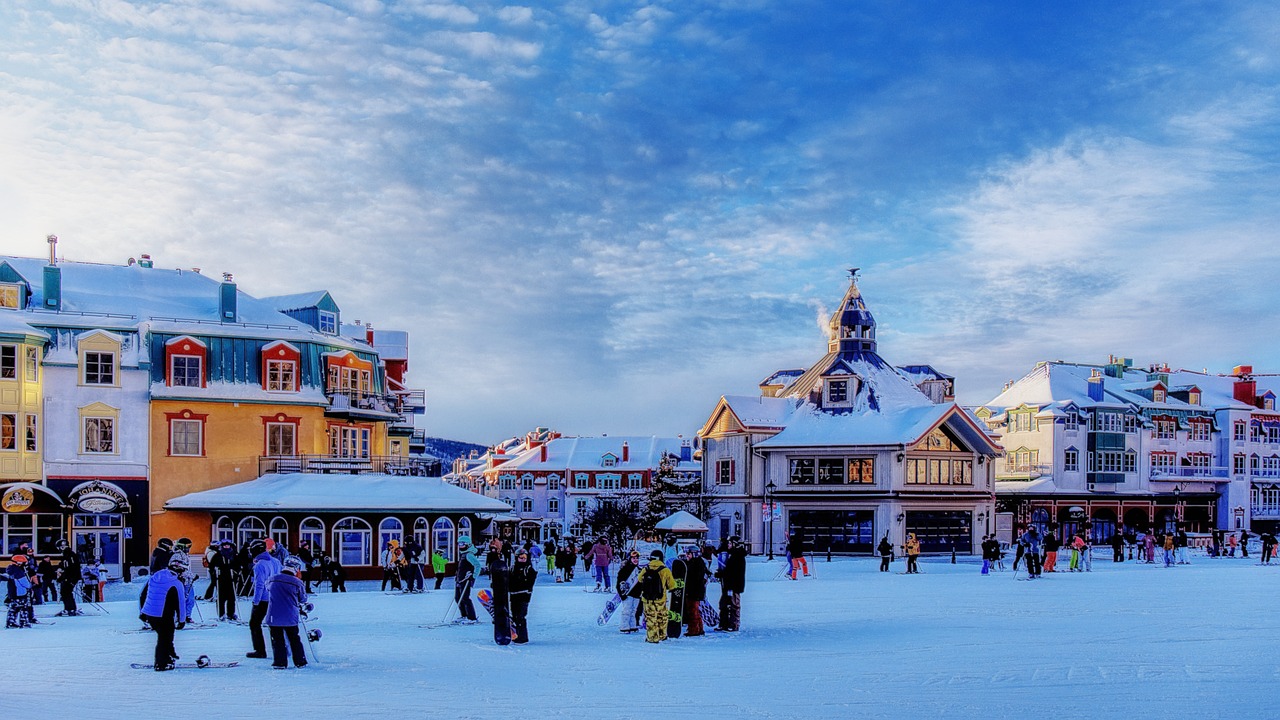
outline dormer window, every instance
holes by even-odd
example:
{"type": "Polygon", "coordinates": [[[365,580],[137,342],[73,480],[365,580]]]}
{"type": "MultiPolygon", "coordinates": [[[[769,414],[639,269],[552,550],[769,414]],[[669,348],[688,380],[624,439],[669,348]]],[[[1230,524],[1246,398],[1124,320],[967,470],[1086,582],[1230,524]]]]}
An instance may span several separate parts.
{"type": "Polygon", "coordinates": [[[1263,407],[1262,409],[1275,411],[1275,398],[1267,396],[1263,400],[1263,407]]]}
{"type": "Polygon", "coordinates": [[[611,454],[605,454],[601,460],[601,466],[608,468],[616,467],[618,461],[617,457],[611,454]]]}
{"type": "Polygon", "coordinates": [[[203,387],[205,383],[204,372],[204,362],[206,354],[206,347],[204,343],[188,336],[184,336],[166,342],[165,347],[168,363],[168,384],[173,387],[203,387]]]}
{"type": "Polygon", "coordinates": [[[1201,394],[1199,390],[1194,390],[1188,393],[1188,404],[1197,406],[1201,404],[1201,394]]]}
{"type": "Polygon", "coordinates": [[[0,308],[11,309],[21,309],[24,293],[23,286],[17,283],[0,283],[0,308]]]}
{"type": "Polygon", "coordinates": [[[1155,388],[1153,391],[1153,402],[1158,403],[1162,403],[1166,402],[1166,390],[1159,388],[1155,388]]]}
{"type": "Polygon", "coordinates": [[[318,310],[318,324],[320,332],[332,335],[336,335],[338,331],[338,321],[337,314],[329,311],[318,310]]]}
{"type": "Polygon", "coordinates": [[[827,384],[827,402],[835,404],[848,402],[848,380],[829,380],[827,384]]]}

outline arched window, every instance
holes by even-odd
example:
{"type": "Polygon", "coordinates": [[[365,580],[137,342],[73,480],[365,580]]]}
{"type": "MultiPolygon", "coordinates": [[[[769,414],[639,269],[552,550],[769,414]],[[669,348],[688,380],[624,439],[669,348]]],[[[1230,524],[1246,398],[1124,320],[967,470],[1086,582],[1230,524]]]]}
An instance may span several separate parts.
{"type": "Polygon", "coordinates": [[[334,525],[333,534],[333,548],[334,552],[344,566],[368,566],[374,564],[372,549],[372,530],[369,524],[363,520],[353,517],[348,517],[339,521],[334,525]]]}
{"type": "Polygon", "coordinates": [[[458,520],[458,528],[459,536],[465,535],[467,536],[471,536],[474,545],[476,541],[474,535],[470,518],[463,517],[458,520]]]}
{"type": "Polygon", "coordinates": [[[270,527],[270,537],[275,543],[288,549],[288,526],[287,522],[283,517],[277,516],[271,520],[270,527]]]}
{"type": "Polygon", "coordinates": [[[326,546],[324,528],[323,522],[314,517],[307,517],[299,524],[299,542],[306,541],[314,554],[319,554],[323,552],[326,546]]]}
{"type": "Polygon", "coordinates": [[[237,543],[239,547],[244,548],[252,539],[265,538],[267,535],[267,529],[264,523],[260,519],[255,516],[249,516],[242,519],[237,527],[237,543]]]}
{"type": "Polygon", "coordinates": [[[222,516],[217,521],[214,527],[213,537],[220,544],[223,540],[234,541],[234,525],[231,519],[226,516],[222,516]]]}
{"type": "Polygon", "coordinates": [[[431,550],[439,553],[450,563],[456,559],[454,525],[448,517],[439,517],[433,524],[431,550]]]}
{"type": "Polygon", "coordinates": [[[424,517],[418,517],[415,521],[413,527],[413,536],[418,545],[429,553],[430,547],[430,527],[427,521],[424,517]]]}
{"type": "Polygon", "coordinates": [[[403,546],[404,538],[404,530],[402,522],[398,519],[393,517],[389,517],[382,520],[379,527],[379,549],[385,549],[391,540],[395,540],[399,545],[403,546]]]}
{"type": "Polygon", "coordinates": [[[1050,518],[1048,510],[1042,507],[1039,507],[1032,510],[1030,518],[1030,525],[1035,526],[1041,535],[1043,536],[1047,529],[1050,522],[1050,518]]]}
{"type": "Polygon", "coordinates": [[[1095,545],[1108,545],[1116,531],[1117,518],[1114,510],[1102,508],[1093,511],[1091,534],[1091,543],[1095,545]]]}

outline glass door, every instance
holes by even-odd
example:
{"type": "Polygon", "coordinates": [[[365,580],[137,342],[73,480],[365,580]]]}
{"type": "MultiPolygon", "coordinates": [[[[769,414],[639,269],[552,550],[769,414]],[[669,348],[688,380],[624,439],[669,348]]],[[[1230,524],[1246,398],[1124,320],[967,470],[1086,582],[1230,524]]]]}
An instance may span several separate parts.
{"type": "Polygon", "coordinates": [[[109,579],[120,579],[122,575],[121,530],[75,530],[73,534],[74,549],[86,563],[101,561],[107,571],[109,579]]]}

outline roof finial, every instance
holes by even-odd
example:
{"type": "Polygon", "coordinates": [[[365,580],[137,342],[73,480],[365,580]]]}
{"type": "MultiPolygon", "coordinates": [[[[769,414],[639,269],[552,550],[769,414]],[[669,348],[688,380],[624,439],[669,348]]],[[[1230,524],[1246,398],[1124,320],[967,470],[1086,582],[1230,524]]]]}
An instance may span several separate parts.
{"type": "Polygon", "coordinates": [[[855,267],[848,270],[851,280],[856,280],[858,272],[859,272],[861,268],[855,267]]]}

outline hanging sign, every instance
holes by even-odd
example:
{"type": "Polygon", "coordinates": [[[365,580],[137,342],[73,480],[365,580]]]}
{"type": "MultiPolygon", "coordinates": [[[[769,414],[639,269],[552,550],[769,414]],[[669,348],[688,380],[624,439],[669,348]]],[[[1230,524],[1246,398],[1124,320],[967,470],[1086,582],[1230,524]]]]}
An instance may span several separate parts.
{"type": "Polygon", "coordinates": [[[30,508],[34,502],[34,493],[30,488],[22,487],[13,487],[4,493],[3,497],[0,500],[0,506],[6,512],[21,512],[30,508]]]}
{"type": "Polygon", "coordinates": [[[129,506],[127,497],[117,486],[99,481],[94,481],[77,487],[68,497],[69,503],[78,510],[86,513],[101,514],[118,512],[121,508],[129,506]]]}

